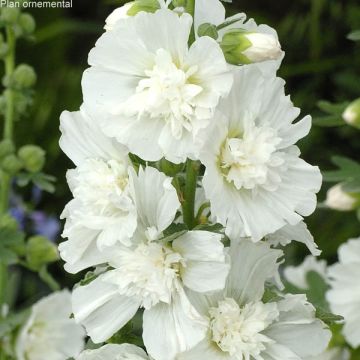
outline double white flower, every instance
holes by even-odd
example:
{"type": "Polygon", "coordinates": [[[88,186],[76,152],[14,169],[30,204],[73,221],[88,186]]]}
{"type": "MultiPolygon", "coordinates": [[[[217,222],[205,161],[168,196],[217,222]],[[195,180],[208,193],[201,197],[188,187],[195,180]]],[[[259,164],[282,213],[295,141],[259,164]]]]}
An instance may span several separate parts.
{"type": "Polygon", "coordinates": [[[112,29],[103,34],[90,53],[89,60],[90,68],[85,71],[82,84],[85,106],[106,113],[101,125],[105,133],[128,146],[130,151],[145,160],[154,161],[164,157],[173,162],[178,163],[183,161],[188,157],[194,157],[196,152],[195,146],[196,138],[200,130],[208,126],[220,99],[229,93],[232,83],[232,76],[229,70],[220,47],[216,41],[208,37],[199,38],[188,48],[188,44],[193,18],[188,14],[179,15],[167,9],[162,9],[153,14],[142,12],[135,16],[117,20],[112,29]]]}
{"type": "Polygon", "coordinates": [[[227,234],[233,237],[252,237],[256,242],[267,234],[272,233],[287,225],[296,225],[306,216],[312,213],[316,206],[316,193],[321,187],[321,175],[319,169],[308,164],[299,157],[300,151],[294,144],[309,132],[312,119],[308,116],[294,123],[300,112],[284,94],[284,81],[274,76],[264,77],[257,67],[242,67],[235,72],[235,81],[230,95],[220,103],[216,114],[213,128],[205,134],[205,143],[199,157],[206,169],[203,181],[206,197],[210,200],[212,213],[216,220],[225,226],[227,234]]]}
{"type": "Polygon", "coordinates": [[[264,287],[267,280],[273,281],[277,277],[279,260],[283,253],[278,250],[271,249],[268,244],[261,242],[255,244],[247,240],[232,241],[230,248],[231,268],[224,291],[203,295],[189,292],[189,298],[203,317],[208,319],[208,329],[206,338],[191,350],[178,356],[178,360],[195,360],[203,358],[210,360],[222,359],[227,360],[262,360],[275,359],[288,360],[303,359],[308,356],[320,354],[326,347],[331,336],[330,331],[326,329],[323,323],[315,318],[315,309],[306,299],[304,295],[286,295],[281,301],[264,303],[262,299],[264,294],[264,287]]]}

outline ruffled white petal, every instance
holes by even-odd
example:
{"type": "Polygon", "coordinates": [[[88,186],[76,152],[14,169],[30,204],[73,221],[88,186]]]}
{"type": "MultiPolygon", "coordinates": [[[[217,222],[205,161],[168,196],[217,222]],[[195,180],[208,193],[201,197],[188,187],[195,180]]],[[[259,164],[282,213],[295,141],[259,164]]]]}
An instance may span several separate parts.
{"type": "Polygon", "coordinates": [[[315,318],[315,309],[311,304],[307,302],[305,295],[286,295],[286,297],[277,304],[280,311],[280,317],[278,321],[270,326],[264,333],[279,344],[288,348],[301,359],[305,357],[317,355],[323,352],[327,347],[331,338],[331,332],[322,321],[315,318]]]}
{"type": "Polygon", "coordinates": [[[94,343],[100,343],[109,339],[112,335],[123,327],[135,314],[139,308],[140,302],[133,298],[120,295],[115,285],[107,283],[103,280],[103,275],[100,276],[87,285],[78,287],[73,290],[72,301],[75,320],[83,325],[94,343]]]}
{"type": "Polygon", "coordinates": [[[158,360],[171,360],[179,353],[190,349],[202,340],[205,336],[207,328],[207,321],[199,315],[193,306],[189,302],[184,293],[181,290],[179,294],[174,294],[173,300],[171,304],[160,303],[149,310],[145,310],[143,318],[143,337],[144,343],[148,351],[149,355],[158,360]]]}
{"type": "Polygon", "coordinates": [[[151,167],[147,167],[144,169],[140,167],[138,175],[132,169],[130,182],[131,192],[137,209],[138,217],[145,229],[154,229],[157,236],[171,224],[180,205],[176,191],[171,182],[171,178],[167,177],[156,169],[151,167]]]}
{"type": "Polygon", "coordinates": [[[75,360],[109,360],[113,359],[122,360],[140,360],[142,359],[147,360],[149,359],[146,353],[141,348],[131,344],[107,344],[98,349],[92,350],[86,350],[81,353],[75,360]]]}
{"type": "Polygon", "coordinates": [[[268,244],[260,242],[255,244],[247,239],[239,241],[232,240],[230,249],[231,267],[226,286],[225,292],[227,297],[233,298],[241,305],[251,302],[259,301],[262,297],[264,292],[265,281],[275,278],[277,275],[279,264],[279,258],[283,255],[283,251],[271,249],[268,244]]]}
{"type": "Polygon", "coordinates": [[[312,235],[308,229],[305,223],[301,221],[301,222],[295,225],[286,225],[282,228],[274,233],[266,236],[266,241],[270,243],[273,246],[279,246],[277,245],[285,246],[291,243],[292,241],[296,241],[302,243],[307,246],[307,247],[313,256],[317,256],[321,254],[321,252],[318,248],[317,244],[316,244],[312,235]]]}

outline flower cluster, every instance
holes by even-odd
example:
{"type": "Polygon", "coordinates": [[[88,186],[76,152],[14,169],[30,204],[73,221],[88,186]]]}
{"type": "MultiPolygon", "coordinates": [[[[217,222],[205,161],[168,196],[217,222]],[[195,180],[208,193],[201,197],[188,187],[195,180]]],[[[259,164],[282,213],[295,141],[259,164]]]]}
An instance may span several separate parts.
{"type": "Polygon", "coordinates": [[[73,274],[88,268],[95,268],[72,292],[74,321],[84,326],[93,343],[102,344],[121,331],[136,316],[142,315],[142,340],[147,352],[130,344],[109,344],[95,350],[86,350],[77,359],[151,359],[159,360],[226,359],[230,360],[303,359],[320,354],[328,345],[330,333],[325,324],[315,316],[316,310],[303,295],[283,294],[278,269],[283,259],[282,247],[294,240],[305,244],[314,256],[320,253],[302,218],[314,212],[321,179],[320,170],[302,160],[296,142],[309,132],[312,123],[309,115],[297,120],[300,112],[285,94],[284,81],[275,75],[283,57],[276,32],[267,26],[257,24],[242,13],[226,19],[224,7],[219,0],[201,0],[182,2],[136,0],[115,11],[106,21],[105,31],[89,54],[89,68],[84,72],[82,81],[83,103],[79,111],[62,113],[60,146],[76,166],[68,171],[67,178],[73,197],[64,210],[65,227],[63,235],[67,240],[60,244],[59,250],[67,271],[73,274]]]}

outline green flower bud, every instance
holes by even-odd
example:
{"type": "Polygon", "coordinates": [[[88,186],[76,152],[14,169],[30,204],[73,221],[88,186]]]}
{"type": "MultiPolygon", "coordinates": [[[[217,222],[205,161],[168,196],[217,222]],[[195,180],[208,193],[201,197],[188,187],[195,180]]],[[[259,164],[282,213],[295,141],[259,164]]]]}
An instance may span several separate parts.
{"type": "Polygon", "coordinates": [[[282,53],[280,45],[278,41],[274,35],[268,34],[247,32],[247,31],[240,29],[232,29],[224,35],[220,45],[228,62],[235,65],[248,64],[270,60],[275,60],[281,57],[282,53]]]}
{"type": "Polygon", "coordinates": [[[354,100],[345,110],[342,116],[345,122],[352,126],[356,127],[356,128],[360,129],[360,98],[354,100]]]}
{"type": "Polygon", "coordinates": [[[35,173],[41,171],[45,163],[45,151],[39,147],[35,145],[25,145],[19,149],[18,154],[19,157],[22,161],[26,170],[32,173],[35,173]]]}
{"type": "Polygon", "coordinates": [[[6,24],[15,24],[19,18],[20,12],[19,8],[15,7],[2,7],[1,10],[0,20],[6,24]]]}
{"type": "Polygon", "coordinates": [[[5,228],[16,231],[17,229],[18,231],[18,223],[15,218],[8,214],[7,214],[0,216],[0,228],[5,228]]]}
{"type": "Polygon", "coordinates": [[[59,257],[56,245],[52,243],[46,238],[42,236],[33,236],[27,240],[26,259],[28,265],[31,269],[36,271],[42,268],[42,266],[52,262],[57,261],[59,257]]]}
{"type": "Polygon", "coordinates": [[[36,25],[35,21],[32,15],[31,15],[27,13],[24,13],[20,15],[19,20],[18,22],[22,30],[25,35],[29,35],[33,33],[35,31],[36,25]]]}
{"type": "Polygon", "coordinates": [[[14,145],[12,141],[8,139],[6,139],[0,142],[0,159],[2,159],[8,155],[14,153],[15,149],[14,145]]]}
{"type": "Polygon", "coordinates": [[[128,17],[129,16],[134,16],[141,11],[148,12],[152,13],[160,9],[160,5],[158,1],[159,0],[135,0],[130,8],[127,12],[128,17]]]}
{"type": "Polygon", "coordinates": [[[208,36],[216,40],[217,38],[218,40],[218,32],[216,26],[212,24],[208,23],[204,23],[198,27],[198,34],[200,37],[204,36],[208,36]]]}
{"type": "Polygon", "coordinates": [[[6,172],[12,175],[16,174],[17,173],[22,169],[23,165],[23,163],[13,154],[9,154],[11,155],[7,155],[1,162],[1,168],[6,172]]]}
{"type": "Polygon", "coordinates": [[[16,68],[13,74],[12,81],[14,87],[19,89],[30,88],[35,85],[37,78],[36,74],[33,68],[30,66],[26,64],[21,64],[16,67],[16,68]]]}

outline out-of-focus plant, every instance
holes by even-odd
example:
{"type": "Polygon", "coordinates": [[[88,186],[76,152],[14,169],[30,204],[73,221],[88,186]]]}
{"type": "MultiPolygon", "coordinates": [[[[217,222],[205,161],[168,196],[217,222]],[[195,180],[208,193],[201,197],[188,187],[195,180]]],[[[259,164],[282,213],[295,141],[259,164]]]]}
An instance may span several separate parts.
{"type": "Polygon", "coordinates": [[[34,87],[37,77],[34,69],[28,64],[17,64],[16,57],[16,48],[19,41],[31,39],[35,30],[35,21],[33,17],[19,8],[2,7],[0,11],[0,58],[4,65],[4,74],[2,78],[3,91],[0,97],[0,113],[3,125],[2,139],[0,143],[0,310],[0,359],[6,359],[13,354],[13,336],[18,326],[23,322],[27,312],[14,313],[11,307],[16,299],[11,298],[14,293],[11,268],[15,266],[21,266],[36,274],[54,291],[60,288],[47,269],[47,265],[59,259],[55,244],[43,235],[39,226],[39,222],[44,221],[44,213],[27,211],[11,203],[13,187],[20,189],[29,185],[38,189],[50,192],[54,191],[54,182],[55,178],[43,172],[46,158],[46,153],[41,147],[31,144],[18,147],[14,141],[17,122],[21,121],[26,116],[33,101],[34,87]],[[27,217],[33,221],[33,232],[26,233],[26,226],[20,222],[27,217]],[[23,211],[21,220],[15,213],[21,209],[23,211]]]}

